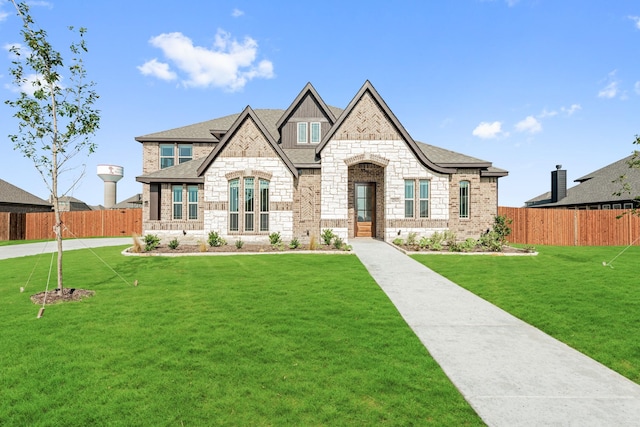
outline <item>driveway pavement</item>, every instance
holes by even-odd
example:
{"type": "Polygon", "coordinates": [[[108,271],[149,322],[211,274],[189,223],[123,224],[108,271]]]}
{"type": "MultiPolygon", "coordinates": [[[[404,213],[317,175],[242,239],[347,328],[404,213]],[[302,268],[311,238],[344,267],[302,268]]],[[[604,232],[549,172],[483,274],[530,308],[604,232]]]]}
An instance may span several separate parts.
{"type": "Polygon", "coordinates": [[[640,386],[597,362],[469,292],[383,242],[370,239],[353,239],[350,243],[358,257],[444,371],[488,426],[512,427],[517,426],[640,426],[640,386]]]}
{"type": "MultiPolygon", "coordinates": [[[[56,241],[50,241],[48,242],[43,242],[4,246],[0,246],[0,259],[5,259],[46,253],[57,252],[56,241]]],[[[131,237],[122,238],[117,237],[113,238],[70,239],[63,240],[63,251],[70,250],[92,248],[96,247],[125,245],[133,243],[131,237]]]]}

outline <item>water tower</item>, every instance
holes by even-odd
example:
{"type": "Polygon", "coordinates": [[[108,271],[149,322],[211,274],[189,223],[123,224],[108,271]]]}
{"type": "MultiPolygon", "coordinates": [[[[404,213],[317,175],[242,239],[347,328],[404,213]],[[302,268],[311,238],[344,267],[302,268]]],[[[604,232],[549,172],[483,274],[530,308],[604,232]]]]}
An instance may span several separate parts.
{"type": "Polygon", "coordinates": [[[116,205],[116,197],[117,193],[116,184],[123,176],[123,166],[107,165],[97,165],[97,174],[104,182],[104,207],[108,209],[116,205]]]}

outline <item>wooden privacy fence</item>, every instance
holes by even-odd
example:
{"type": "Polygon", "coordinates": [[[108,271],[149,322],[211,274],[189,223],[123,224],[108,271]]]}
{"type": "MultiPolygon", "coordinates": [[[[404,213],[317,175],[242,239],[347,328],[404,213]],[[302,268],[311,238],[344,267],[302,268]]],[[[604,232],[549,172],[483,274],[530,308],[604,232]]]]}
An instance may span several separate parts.
{"type": "Polygon", "coordinates": [[[618,246],[634,244],[640,246],[640,217],[628,214],[621,216],[625,210],[582,210],[560,209],[498,207],[498,213],[514,220],[510,226],[512,230],[511,235],[507,238],[509,242],[534,245],[582,246],[618,246]]]}
{"type": "Polygon", "coordinates": [[[5,240],[24,240],[25,232],[25,228],[26,214],[22,213],[18,213],[0,212],[0,241],[5,240]]]}
{"type": "MultiPolygon", "coordinates": [[[[67,212],[62,212],[63,231],[63,237],[102,237],[129,236],[135,233],[140,235],[142,231],[142,209],[122,209],[118,210],[79,211],[67,212]]],[[[25,234],[24,239],[31,240],[56,238],[53,229],[55,222],[55,217],[53,212],[45,213],[26,213],[25,234]]]]}

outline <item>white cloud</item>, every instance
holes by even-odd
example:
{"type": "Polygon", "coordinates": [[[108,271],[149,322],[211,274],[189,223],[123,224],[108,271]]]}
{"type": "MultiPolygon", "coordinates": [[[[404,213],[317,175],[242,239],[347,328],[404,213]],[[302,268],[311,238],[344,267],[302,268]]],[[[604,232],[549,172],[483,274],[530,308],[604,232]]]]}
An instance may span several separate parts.
{"type": "Polygon", "coordinates": [[[240,10],[241,9],[234,8],[231,14],[231,16],[236,18],[244,15],[244,11],[240,10]]]}
{"type": "Polygon", "coordinates": [[[2,10],[0,10],[0,22],[5,21],[9,15],[9,13],[2,10]]]}
{"type": "Polygon", "coordinates": [[[516,131],[521,132],[527,132],[533,134],[542,131],[542,126],[540,122],[533,116],[529,116],[524,119],[516,124],[515,127],[516,131]]]}
{"type": "Polygon", "coordinates": [[[493,123],[486,122],[482,122],[473,130],[472,135],[478,137],[482,139],[492,139],[498,136],[503,133],[501,127],[502,127],[502,123],[498,121],[491,122],[493,123]]]}
{"type": "Polygon", "coordinates": [[[640,30],[640,16],[629,16],[628,18],[634,21],[636,28],[640,30]]]}
{"type": "Polygon", "coordinates": [[[177,74],[169,69],[169,64],[159,62],[156,58],[148,61],[141,66],[136,67],[142,74],[147,76],[151,76],[167,81],[175,80],[177,78],[177,74]]]}
{"type": "Polygon", "coordinates": [[[637,94],[640,95],[640,81],[637,81],[634,86],[634,89],[637,94]]]}
{"type": "MultiPolygon", "coordinates": [[[[44,84],[42,77],[34,73],[25,76],[25,80],[20,86],[16,86],[12,84],[5,84],[5,88],[15,93],[26,93],[28,96],[33,97],[36,90],[40,88],[40,86],[44,84]]],[[[63,85],[58,85],[61,87],[63,85]]]]}
{"type": "Polygon", "coordinates": [[[598,97],[610,99],[614,98],[620,94],[619,84],[620,84],[619,80],[616,77],[617,69],[610,72],[605,80],[607,83],[605,87],[598,92],[598,97]]]}
{"type": "Polygon", "coordinates": [[[510,7],[514,7],[518,2],[519,4],[519,0],[506,0],[506,2],[509,8],[510,7]]]}
{"type": "Polygon", "coordinates": [[[576,112],[582,109],[581,105],[579,104],[572,104],[569,108],[563,107],[562,106],[561,111],[569,116],[573,115],[576,112]]]}
{"type": "MultiPolygon", "coordinates": [[[[243,88],[247,82],[255,78],[274,78],[273,65],[269,60],[262,60],[256,65],[256,60],[258,45],[254,39],[247,37],[240,43],[228,33],[219,29],[215,37],[213,48],[194,46],[192,40],[178,32],[161,34],[150,39],[150,44],[162,50],[166,58],[183,74],[182,83],[187,87],[218,87],[233,91],[243,88]]],[[[167,65],[166,73],[172,72],[167,65]]]]}
{"type": "Polygon", "coordinates": [[[542,118],[553,117],[558,115],[558,113],[556,110],[552,110],[550,111],[546,109],[543,109],[542,113],[539,116],[538,114],[538,118],[542,118]]]}

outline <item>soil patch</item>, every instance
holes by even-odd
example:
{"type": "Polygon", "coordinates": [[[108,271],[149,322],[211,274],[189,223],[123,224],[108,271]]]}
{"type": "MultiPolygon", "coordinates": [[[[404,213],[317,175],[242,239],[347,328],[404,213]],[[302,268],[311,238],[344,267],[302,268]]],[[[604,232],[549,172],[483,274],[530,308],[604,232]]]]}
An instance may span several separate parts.
{"type": "Polygon", "coordinates": [[[42,292],[32,295],[31,299],[34,304],[41,305],[46,302],[49,305],[64,302],[79,301],[82,299],[90,297],[94,295],[96,291],[82,289],[68,288],[64,288],[62,293],[60,296],[55,289],[47,292],[42,292]]]}

